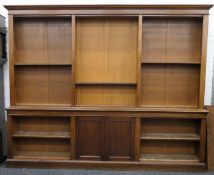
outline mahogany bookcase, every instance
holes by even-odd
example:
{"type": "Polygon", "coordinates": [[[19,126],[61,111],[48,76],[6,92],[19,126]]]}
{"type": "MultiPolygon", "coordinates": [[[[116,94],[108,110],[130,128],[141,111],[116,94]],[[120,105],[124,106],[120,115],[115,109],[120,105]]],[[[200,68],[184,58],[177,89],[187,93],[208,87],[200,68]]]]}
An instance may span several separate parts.
{"type": "Polygon", "coordinates": [[[66,5],[44,6],[5,6],[9,11],[9,46],[11,106],[7,109],[8,115],[8,140],[9,154],[8,165],[63,167],[148,169],[191,170],[206,170],[206,147],[207,111],[204,107],[205,74],[209,9],[213,5],[66,5]]]}

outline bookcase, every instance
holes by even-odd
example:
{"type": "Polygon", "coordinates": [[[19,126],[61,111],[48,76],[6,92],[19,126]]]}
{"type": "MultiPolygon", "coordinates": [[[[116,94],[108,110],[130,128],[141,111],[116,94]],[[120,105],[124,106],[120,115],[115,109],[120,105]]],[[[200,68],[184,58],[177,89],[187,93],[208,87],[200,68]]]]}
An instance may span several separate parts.
{"type": "Polygon", "coordinates": [[[147,169],[194,170],[206,170],[206,147],[207,111],[204,107],[204,97],[208,13],[212,5],[78,5],[76,6],[5,6],[9,11],[9,35],[10,79],[11,106],[7,109],[8,115],[8,141],[9,153],[8,165],[62,167],[147,169]]]}

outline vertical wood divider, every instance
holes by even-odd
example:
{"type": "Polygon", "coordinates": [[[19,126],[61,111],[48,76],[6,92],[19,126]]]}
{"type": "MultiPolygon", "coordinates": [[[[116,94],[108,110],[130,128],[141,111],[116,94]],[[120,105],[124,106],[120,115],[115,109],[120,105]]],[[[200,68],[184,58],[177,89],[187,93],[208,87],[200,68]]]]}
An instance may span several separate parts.
{"type": "Polygon", "coordinates": [[[142,29],[143,19],[142,15],[139,15],[138,20],[138,54],[137,69],[137,106],[139,107],[141,104],[141,67],[142,51],[142,29]]]}
{"type": "Polygon", "coordinates": [[[9,65],[10,69],[9,67],[10,81],[10,105],[13,106],[15,105],[15,87],[14,70],[14,60],[15,50],[15,46],[14,41],[15,43],[14,32],[14,19],[13,15],[9,15],[8,19],[9,25],[8,30],[9,28],[8,34],[9,32],[9,65]]]}
{"type": "Polygon", "coordinates": [[[71,81],[72,85],[71,94],[71,102],[72,106],[75,106],[76,102],[76,93],[75,78],[75,66],[76,50],[76,19],[75,15],[72,15],[71,20],[71,39],[72,43],[71,41],[72,47],[71,45],[72,53],[72,60],[71,75],[71,81]]]}
{"type": "Polygon", "coordinates": [[[135,152],[134,156],[135,155],[134,159],[135,161],[139,161],[140,157],[140,142],[141,128],[141,118],[137,117],[135,119],[135,143],[134,141],[135,145],[135,152]]]}
{"type": "Polygon", "coordinates": [[[208,15],[204,15],[203,17],[203,21],[202,36],[202,43],[201,58],[201,62],[200,79],[200,84],[199,101],[199,108],[204,108],[204,101],[205,85],[205,81],[206,69],[206,65],[207,49],[207,44],[208,28],[208,15]]]}
{"type": "Polygon", "coordinates": [[[13,127],[14,129],[12,117],[13,116],[7,115],[7,137],[8,151],[8,158],[13,158],[13,142],[12,138],[13,140],[12,134],[13,136],[13,127]]]}
{"type": "Polygon", "coordinates": [[[206,135],[207,127],[207,120],[208,119],[204,118],[202,120],[201,118],[200,133],[200,146],[199,150],[200,148],[199,153],[199,161],[203,163],[205,162],[206,152],[206,137],[207,133],[206,135]]]}
{"type": "Polygon", "coordinates": [[[72,116],[70,119],[70,137],[71,151],[71,159],[74,159],[72,160],[76,159],[76,117],[72,116]]]}

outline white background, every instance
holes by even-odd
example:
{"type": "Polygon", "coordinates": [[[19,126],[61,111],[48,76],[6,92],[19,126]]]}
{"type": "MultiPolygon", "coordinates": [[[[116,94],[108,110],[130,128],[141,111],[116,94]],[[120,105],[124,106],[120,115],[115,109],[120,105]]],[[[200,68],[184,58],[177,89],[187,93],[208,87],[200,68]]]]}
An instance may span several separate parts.
{"type": "MultiPolygon", "coordinates": [[[[45,0],[47,1],[41,0],[0,0],[0,14],[6,17],[7,17],[7,10],[2,6],[5,5],[36,5],[44,4],[42,5],[61,4],[214,4],[214,0],[178,0],[180,1],[172,0],[140,0],[116,0],[118,1],[112,0],[71,0],[73,1],[66,0],[62,0],[58,1],[54,0],[45,0]]],[[[212,94],[212,79],[213,75],[214,47],[214,6],[210,11],[209,23],[208,42],[207,62],[206,77],[205,99],[205,105],[209,105],[211,104],[212,94]]],[[[6,63],[4,67],[4,76],[5,98],[5,103],[6,107],[9,107],[9,72],[8,63],[6,63]]]]}

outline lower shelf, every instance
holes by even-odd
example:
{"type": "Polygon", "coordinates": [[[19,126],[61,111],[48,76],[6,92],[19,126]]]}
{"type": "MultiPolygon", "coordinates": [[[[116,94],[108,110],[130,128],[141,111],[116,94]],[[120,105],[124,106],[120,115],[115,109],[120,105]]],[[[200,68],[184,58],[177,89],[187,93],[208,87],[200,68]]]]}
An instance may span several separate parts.
{"type": "Polygon", "coordinates": [[[18,138],[55,138],[70,139],[70,133],[68,132],[54,132],[38,131],[18,131],[14,133],[13,137],[18,138]]]}
{"type": "Polygon", "coordinates": [[[140,161],[143,162],[187,162],[198,163],[199,161],[199,160],[197,156],[198,155],[190,154],[141,154],[141,156],[140,161]]]}
{"type": "Polygon", "coordinates": [[[70,158],[70,153],[66,152],[30,152],[18,151],[20,152],[16,152],[14,156],[13,155],[14,159],[45,159],[43,160],[47,159],[64,160],[69,160],[70,158]]]}
{"type": "Polygon", "coordinates": [[[197,134],[175,133],[145,133],[141,136],[141,140],[174,140],[183,141],[181,140],[186,141],[198,141],[200,140],[200,136],[197,134]]]}

